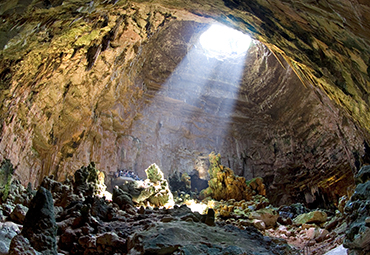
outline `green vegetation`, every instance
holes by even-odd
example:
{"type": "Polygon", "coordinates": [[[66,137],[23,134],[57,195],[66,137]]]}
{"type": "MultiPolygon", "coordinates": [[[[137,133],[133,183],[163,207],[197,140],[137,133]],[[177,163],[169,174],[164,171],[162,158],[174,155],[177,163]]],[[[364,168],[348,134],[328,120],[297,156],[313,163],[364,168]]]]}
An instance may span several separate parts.
{"type": "Polygon", "coordinates": [[[12,180],[13,172],[14,174],[14,169],[12,164],[9,159],[5,159],[1,164],[0,169],[0,189],[1,197],[2,201],[5,201],[7,198],[9,193],[12,180]]]}
{"type": "Polygon", "coordinates": [[[145,170],[146,174],[148,178],[151,182],[156,183],[164,179],[163,173],[162,172],[156,164],[152,164],[149,168],[145,170]]]}

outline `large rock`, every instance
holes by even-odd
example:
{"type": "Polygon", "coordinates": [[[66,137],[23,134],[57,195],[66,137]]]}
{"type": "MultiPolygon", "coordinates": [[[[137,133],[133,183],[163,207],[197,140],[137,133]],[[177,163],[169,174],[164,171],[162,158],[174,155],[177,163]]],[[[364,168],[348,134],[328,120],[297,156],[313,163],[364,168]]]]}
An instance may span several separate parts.
{"type": "Polygon", "coordinates": [[[28,211],[28,207],[24,206],[20,204],[17,204],[10,215],[11,220],[12,220],[17,223],[22,224],[24,223],[25,217],[28,211]]]}
{"type": "Polygon", "coordinates": [[[73,188],[69,185],[62,184],[61,182],[56,181],[51,177],[44,177],[44,178],[40,186],[44,187],[44,188],[49,190],[52,193],[54,201],[54,206],[60,206],[64,208],[65,207],[72,201],[73,197],[73,188]]]}
{"type": "Polygon", "coordinates": [[[252,219],[262,220],[267,228],[271,228],[275,226],[277,222],[279,215],[277,211],[271,208],[264,208],[259,210],[251,212],[249,217],[252,219]]]}
{"type": "Polygon", "coordinates": [[[11,241],[13,237],[20,233],[20,229],[19,229],[18,225],[11,222],[3,222],[5,223],[0,223],[0,255],[4,255],[8,254],[11,241]]]}
{"type": "Polygon", "coordinates": [[[108,251],[109,249],[109,253],[114,254],[114,252],[122,253],[126,253],[127,250],[126,245],[126,240],[118,236],[116,233],[112,232],[109,232],[98,235],[96,238],[96,244],[99,251],[99,247],[102,251],[108,251]]]}
{"type": "MultiPolygon", "coordinates": [[[[252,197],[252,188],[248,186],[244,177],[240,177],[235,175],[233,170],[221,164],[221,155],[213,152],[209,155],[210,166],[208,171],[210,176],[209,185],[207,189],[202,192],[204,195],[208,195],[217,200],[225,200],[234,199],[238,201],[243,200],[250,200],[252,197]]],[[[257,184],[254,181],[253,184],[257,184]]]]}
{"type": "Polygon", "coordinates": [[[363,167],[356,176],[356,179],[360,182],[357,186],[350,200],[346,205],[344,209],[347,219],[348,226],[343,244],[345,248],[349,248],[349,254],[358,255],[362,255],[370,253],[370,226],[369,222],[370,212],[370,182],[368,172],[369,174],[369,167],[363,167]]]}
{"type": "Polygon", "coordinates": [[[266,255],[275,254],[298,254],[291,250],[288,246],[283,244],[279,246],[272,242],[268,242],[260,233],[253,229],[249,228],[247,232],[232,226],[226,226],[225,228],[215,227],[211,227],[204,224],[180,221],[180,222],[157,223],[145,231],[138,231],[128,239],[128,254],[171,254],[175,253],[194,254],[231,254],[235,255],[244,254],[262,254],[266,255]]]}
{"type": "Polygon", "coordinates": [[[79,195],[85,196],[89,196],[96,195],[103,196],[106,189],[104,182],[104,173],[96,169],[95,162],[90,162],[89,166],[83,166],[74,173],[74,192],[79,195]]]}
{"type": "Polygon", "coordinates": [[[55,254],[53,253],[42,253],[35,250],[30,243],[29,239],[28,239],[22,235],[17,235],[12,239],[9,251],[9,255],[32,255],[55,254]]]}
{"type": "Polygon", "coordinates": [[[300,225],[308,223],[322,223],[326,222],[327,218],[327,214],[325,212],[321,211],[315,211],[317,210],[299,215],[293,219],[293,222],[298,225],[300,225]]]}
{"type": "Polygon", "coordinates": [[[118,205],[121,207],[119,208],[123,208],[126,204],[133,205],[132,196],[128,193],[119,188],[114,188],[113,191],[112,201],[118,205]]]}
{"type": "Polygon", "coordinates": [[[342,246],[344,245],[339,245],[339,246],[325,253],[324,255],[347,255],[348,253],[347,254],[347,249],[342,246]]]}
{"type": "Polygon", "coordinates": [[[116,187],[113,191],[113,197],[119,198],[121,196],[123,200],[127,200],[124,195],[128,193],[132,199],[136,203],[144,203],[148,202],[155,206],[162,206],[169,207],[174,205],[173,195],[170,189],[167,181],[164,177],[163,173],[159,167],[154,163],[145,170],[147,177],[146,181],[136,181],[120,186],[117,190],[116,187]]]}
{"type": "Polygon", "coordinates": [[[35,196],[32,200],[28,211],[25,218],[23,228],[21,233],[22,237],[17,237],[13,238],[11,246],[11,252],[16,252],[17,249],[19,249],[18,244],[23,241],[18,241],[23,238],[29,240],[30,246],[34,248],[35,250],[44,254],[57,254],[56,238],[57,232],[57,227],[54,214],[54,209],[52,196],[50,192],[41,186],[35,196]]]}

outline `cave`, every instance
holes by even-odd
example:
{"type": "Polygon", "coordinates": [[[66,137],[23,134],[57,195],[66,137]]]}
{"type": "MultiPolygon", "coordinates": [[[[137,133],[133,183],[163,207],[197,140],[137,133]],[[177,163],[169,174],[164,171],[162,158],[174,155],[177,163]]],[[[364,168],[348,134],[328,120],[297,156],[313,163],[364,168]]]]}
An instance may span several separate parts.
{"type": "MultiPolygon", "coordinates": [[[[350,199],[363,175],[360,170],[369,164],[370,121],[369,100],[370,80],[369,3],[363,0],[331,0],[241,1],[237,0],[145,1],[103,0],[98,1],[70,0],[21,0],[0,2],[0,88],[1,92],[0,137],[1,186],[5,186],[9,179],[18,181],[18,185],[46,188],[45,178],[50,178],[57,182],[69,182],[82,169],[97,169],[105,175],[105,183],[112,192],[117,171],[130,171],[140,179],[146,179],[146,169],[154,163],[160,168],[166,179],[186,174],[192,182],[191,192],[197,192],[206,187],[210,177],[211,153],[219,153],[221,169],[231,169],[235,175],[250,180],[263,179],[266,197],[271,205],[279,209],[291,204],[300,203],[310,210],[337,210],[344,196],[350,199]],[[212,31],[214,37],[206,37],[212,31]]],[[[348,249],[360,250],[356,245],[348,249]]]]}

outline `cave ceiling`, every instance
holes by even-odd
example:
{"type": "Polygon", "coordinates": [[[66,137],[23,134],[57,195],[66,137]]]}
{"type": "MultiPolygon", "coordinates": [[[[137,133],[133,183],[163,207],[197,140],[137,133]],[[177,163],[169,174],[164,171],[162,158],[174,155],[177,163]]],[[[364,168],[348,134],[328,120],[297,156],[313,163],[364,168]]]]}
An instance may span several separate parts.
{"type": "Polygon", "coordinates": [[[92,160],[107,174],[119,168],[133,169],[141,175],[149,164],[157,162],[167,175],[175,171],[190,172],[195,168],[205,175],[207,153],[211,151],[221,152],[224,163],[245,177],[265,176],[272,194],[276,189],[288,192],[306,192],[306,200],[312,200],[308,192],[318,188],[329,189],[333,196],[342,195],[346,187],[353,182],[352,173],[364,162],[365,142],[369,140],[369,107],[370,71],[369,17],[370,5],[365,1],[258,0],[254,1],[65,1],[4,1],[0,5],[0,45],[1,133],[0,150],[1,158],[11,160],[21,181],[37,183],[46,175],[53,174],[61,180],[92,160]],[[214,22],[219,22],[249,34],[256,40],[249,50],[246,58],[220,61],[202,55],[200,47],[194,47],[199,37],[214,22]],[[239,64],[244,66],[235,94],[231,93],[234,76],[230,76],[239,64]],[[198,98],[194,98],[194,91],[199,91],[198,98]]]}

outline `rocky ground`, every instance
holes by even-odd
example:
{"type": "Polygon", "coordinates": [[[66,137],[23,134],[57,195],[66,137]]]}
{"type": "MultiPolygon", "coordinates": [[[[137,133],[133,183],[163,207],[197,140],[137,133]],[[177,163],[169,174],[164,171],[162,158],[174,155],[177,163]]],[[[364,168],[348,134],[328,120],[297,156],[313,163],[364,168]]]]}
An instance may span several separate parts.
{"type": "MultiPolygon", "coordinates": [[[[208,197],[201,201],[179,193],[175,200],[182,205],[170,203],[173,199],[168,184],[160,170],[155,164],[146,169],[148,179],[139,185],[125,185],[114,188],[112,200],[107,200],[104,191],[103,174],[96,169],[94,163],[78,170],[73,177],[62,183],[53,180],[52,176],[46,177],[36,192],[30,184],[26,189],[16,180],[3,187],[0,211],[0,254],[236,254],[323,254],[343,243],[349,250],[350,254],[365,254],[369,249],[369,187],[370,167],[363,167],[356,177],[359,183],[353,196],[347,201],[342,198],[336,211],[322,210],[309,210],[301,204],[288,205],[275,208],[270,205],[267,198],[257,192],[263,193],[263,184],[259,178],[248,182],[251,199],[238,201],[234,199],[218,200],[208,197]],[[203,205],[204,213],[194,212],[189,208],[195,205],[203,205]]],[[[232,178],[232,174],[226,169],[227,174],[232,178]]]]}

